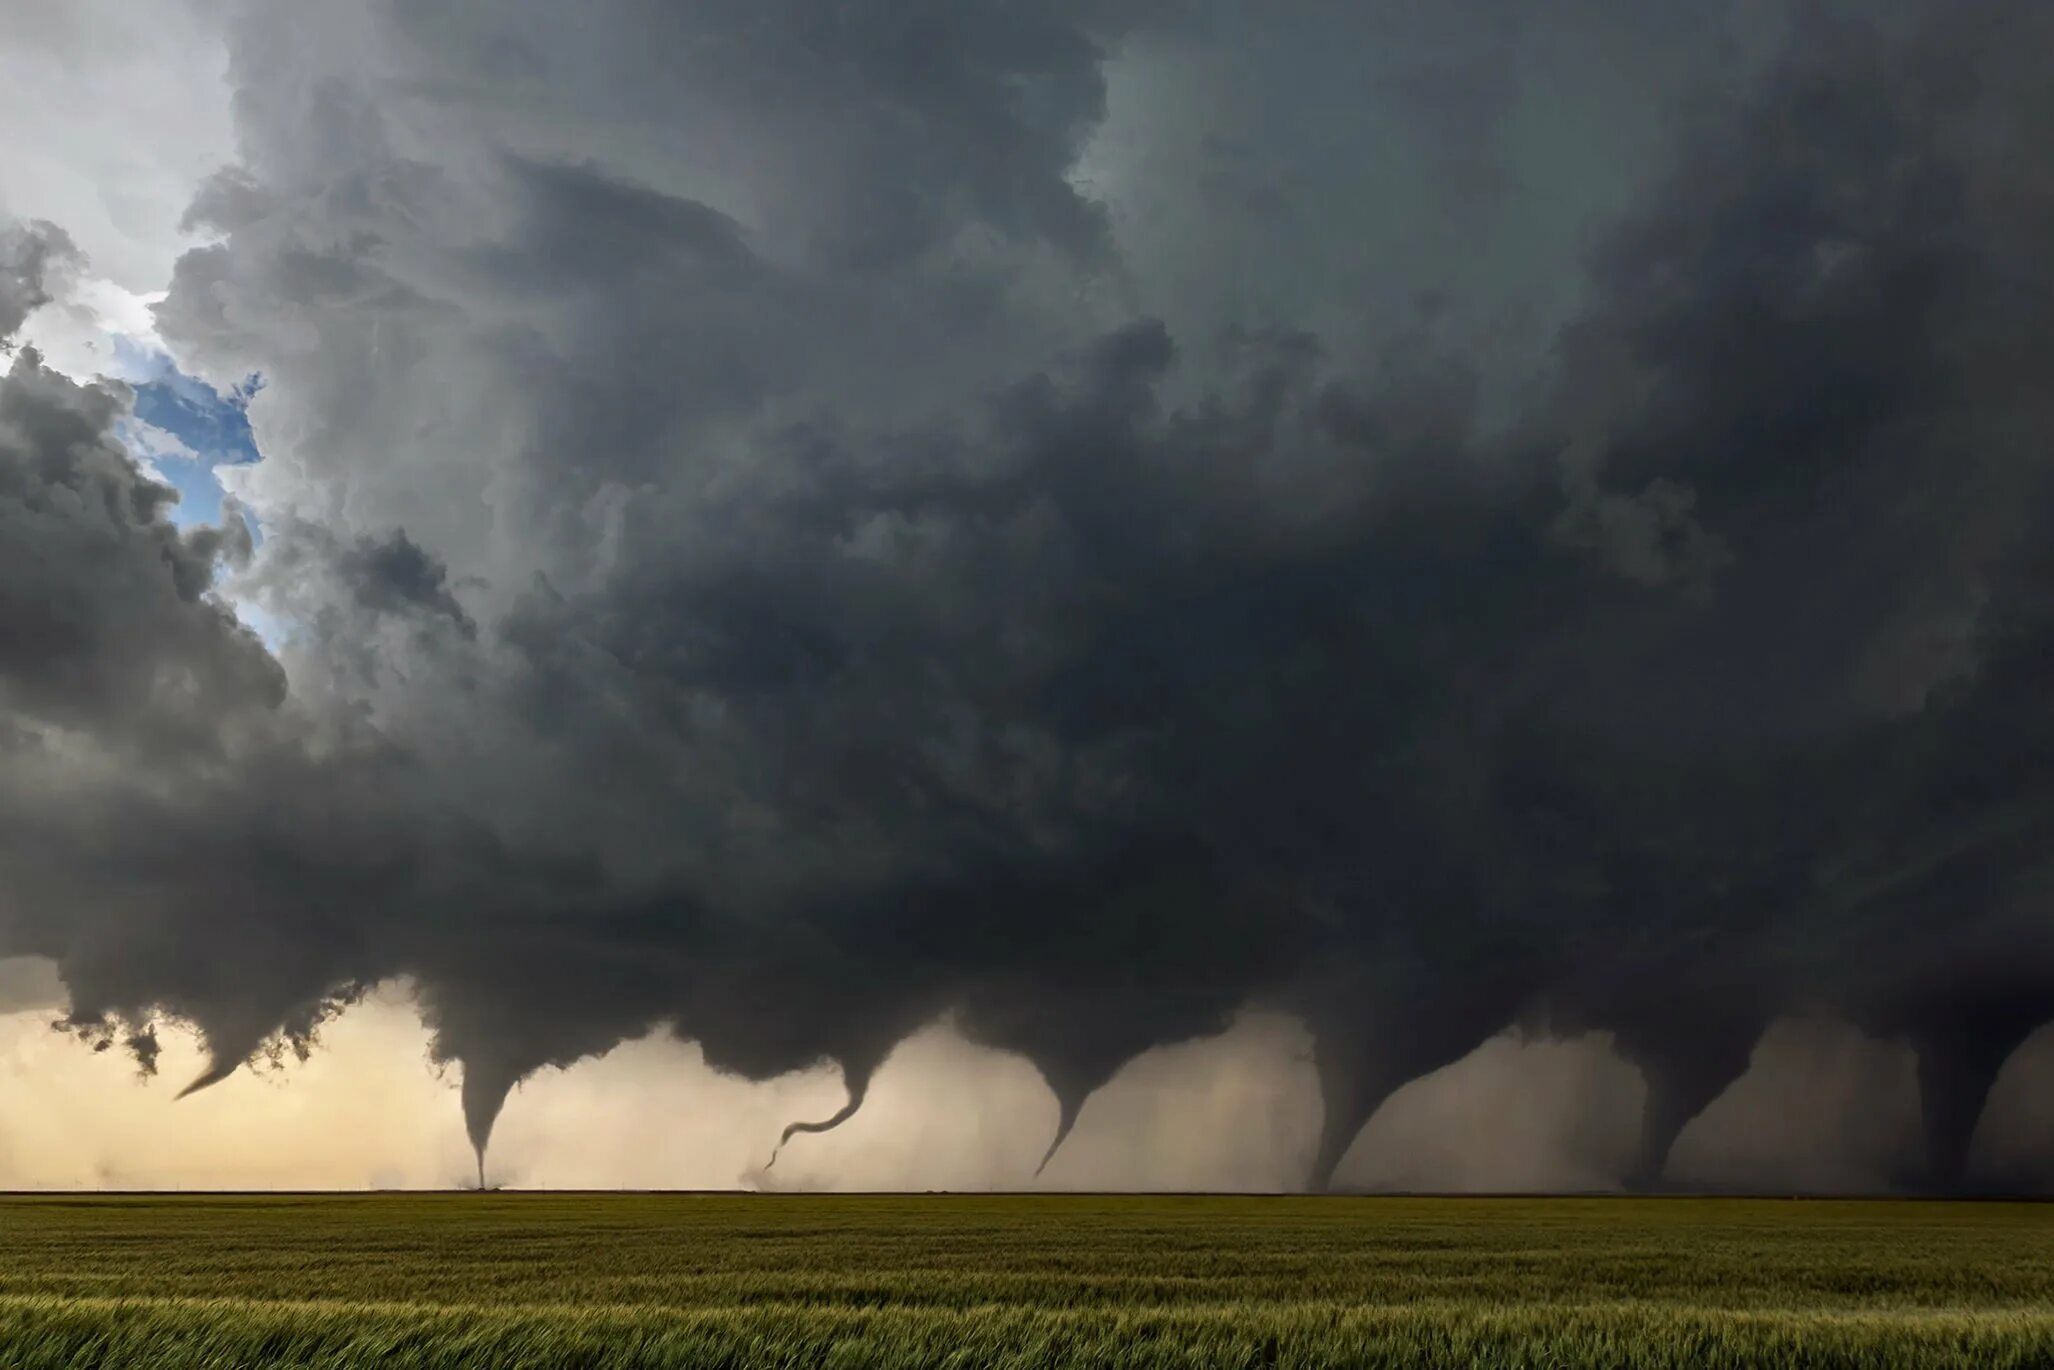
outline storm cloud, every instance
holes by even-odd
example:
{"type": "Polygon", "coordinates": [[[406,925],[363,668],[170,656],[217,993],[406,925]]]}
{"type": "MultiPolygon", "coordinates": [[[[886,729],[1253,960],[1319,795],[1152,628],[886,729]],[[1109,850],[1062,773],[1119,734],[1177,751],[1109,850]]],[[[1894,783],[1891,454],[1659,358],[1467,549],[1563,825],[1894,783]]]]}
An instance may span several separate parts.
{"type": "MultiPolygon", "coordinates": [[[[1545,23],[1512,6],[1153,3],[544,3],[221,6],[240,161],[197,187],[157,328],[183,368],[249,392],[259,462],[235,468],[221,524],[188,528],[117,437],[127,392],[58,374],[22,347],[0,388],[0,952],[56,961],[79,1033],[128,1036],[149,1057],[161,1017],[200,1029],[217,1079],[257,1053],[299,1047],[379,982],[412,982],[481,1154],[512,1086],[660,1029],[749,1080],[838,1065],[848,1105],[785,1136],[839,1124],[896,1047],[938,1021],[1034,1064],[1058,1101],[1054,1154],[1090,1096],[1138,1056],[1270,1010],[1304,1025],[1326,1115],[1306,1181],[1323,1185],[1387,1097],[1505,1034],[1607,1037],[1647,1085],[1633,1181],[1659,1183],[1679,1133],[1745,1073],[1771,1023],[1824,1014],[1914,1051],[1927,1150],[1907,1185],[2048,1179],[1968,1175],[1969,1142],[2004,1061],[2054,1013],[2054,391],[2054,178],[2046,171],[2054,15],[2007,3],[1648,5],[1579,0],[1545,23]]],[[[52,227],[0,228],[0,332],[17,332],[77,255],[52,227]]]]}

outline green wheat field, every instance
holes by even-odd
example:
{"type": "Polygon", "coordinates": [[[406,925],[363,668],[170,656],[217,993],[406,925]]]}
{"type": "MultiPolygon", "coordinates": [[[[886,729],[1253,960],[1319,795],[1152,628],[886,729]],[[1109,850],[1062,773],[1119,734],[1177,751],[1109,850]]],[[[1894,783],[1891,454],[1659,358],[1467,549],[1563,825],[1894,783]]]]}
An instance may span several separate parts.
{"type": "Polygon", "coordinates": [[[2054,1365],[2054,1205],[1808,1200],[474,1194],[298,1196],[0,1196],[0,1366],[752,1366],[1412,1366],[2054,1365]]]}

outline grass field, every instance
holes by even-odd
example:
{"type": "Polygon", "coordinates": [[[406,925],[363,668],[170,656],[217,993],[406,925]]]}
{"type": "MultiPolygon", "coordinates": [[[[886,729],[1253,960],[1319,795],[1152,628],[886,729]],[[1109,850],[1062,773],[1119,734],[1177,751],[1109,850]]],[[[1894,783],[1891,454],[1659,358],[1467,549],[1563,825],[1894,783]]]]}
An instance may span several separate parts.
{"type": "Polygon", "coordinates": [[[2029,1204],[1746,1200],[581,1195],[489,1194],[238,1197],[0,1196],[0,1366],[538,1366],[1591,1365],[2054,1365],[2054,1206],[2029,1204]]]}

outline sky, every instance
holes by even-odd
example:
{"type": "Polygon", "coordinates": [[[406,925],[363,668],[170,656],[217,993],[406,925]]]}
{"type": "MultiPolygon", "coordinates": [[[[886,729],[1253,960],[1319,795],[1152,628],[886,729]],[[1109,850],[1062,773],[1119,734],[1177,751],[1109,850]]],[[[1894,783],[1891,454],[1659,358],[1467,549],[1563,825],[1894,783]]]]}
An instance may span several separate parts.
{"type": "Polygon", "coordinates": [[[1178,0],[859,0],[269,3],[0,0],[0,1186],[739,1185],[767,1188],[2028,1188],[2054,1187],[2054,561],[2054,333],[2054,101],[2039,69],[2054,15],[1999,0],[1567,0],[1561,4],[1178,0]]]}

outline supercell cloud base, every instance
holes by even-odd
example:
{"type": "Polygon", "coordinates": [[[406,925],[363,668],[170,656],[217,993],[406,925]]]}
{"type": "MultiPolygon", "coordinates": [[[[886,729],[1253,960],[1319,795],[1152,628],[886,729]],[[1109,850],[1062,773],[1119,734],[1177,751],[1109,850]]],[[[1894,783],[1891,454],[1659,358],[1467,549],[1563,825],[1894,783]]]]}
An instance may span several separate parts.
{"type": "Polygon", "coordinates": [[[2054,1006],[2054,420],[2050,13],[2005,3],[1655,5],[1573,0],[1542,22],[1524,7],[1169,1],[267,5],[187,0],[147,36],[104,3],[8,27],[8,70],[68,69],[101,97],[75,119],[27,78],[8,87],[0,146],[0,714],[0,1184],[515,1183],[1004,1186],[1208,1187],[2048,1186],[2054,1006]],[[376,1141],[323,1143],[348,1118],[375,1119],[376,1141]]]}

